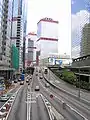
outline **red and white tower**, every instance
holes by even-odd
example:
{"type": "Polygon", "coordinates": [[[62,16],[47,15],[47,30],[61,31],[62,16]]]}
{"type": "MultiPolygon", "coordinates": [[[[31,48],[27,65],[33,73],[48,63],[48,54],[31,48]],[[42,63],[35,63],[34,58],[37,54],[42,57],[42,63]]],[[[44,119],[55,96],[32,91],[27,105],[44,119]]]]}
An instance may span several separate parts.
{"type": "Polygon", "coordinates": [[[39,51],[40,49],[40,59],[42,59],[48,57],[50,53],[57,53],[58,51],[58,21],[54,21],[53,19],[49,18],[44,18],[40,20],[37,24],[37,47],[39,51]]]}
{"type": "Polygon", "coordinates": [[[31,32],[29,33],[28,34],[26,38],[27,42],[26,49],[26,55],[25,66],[28,67],[35,61],[36,61],[36,47],[37,49],[36,44],[37,38],[37,34],[36,34],[32,32],[31,34],[31,32]]]}

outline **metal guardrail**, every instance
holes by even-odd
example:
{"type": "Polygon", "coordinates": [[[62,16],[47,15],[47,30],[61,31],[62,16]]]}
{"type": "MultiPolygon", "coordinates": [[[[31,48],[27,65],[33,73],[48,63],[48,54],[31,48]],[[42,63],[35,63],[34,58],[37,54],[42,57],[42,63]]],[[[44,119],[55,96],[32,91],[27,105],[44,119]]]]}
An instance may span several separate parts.
{"type": "MultiPolygon", "coordinates": [[[[78,112],[73,108],[67,104],[63,101],[62,100],[62,105],[63,109],[66,109],[72,111],[77,115],[83,120],[89,120],[83,116],[83,115],[78,112]]],[[[42,71],[42,73],[44,78],[49,84],[57,89],[58,89],[63,92],[67,94],[76,98],[77,98],[77,97],[71,94],[60,88],[54,84],[47,80],[47,79],[44,75],[42,71]]],[[[86,102],[85,100],[84,102],[86,102]]],[[[51,120],[53,120],[52,118],[51,120]]]]}
{"type": "Polygon", "coordinates": [[[10,97],[10,98],[0,109],[0,116],[1,120],[7,120],[9,116],[13,105],[15,101],[17,95],[21,87],[10,97]]]}
{"type": "MultiPolygon", "coordinates": [[[[72,97],[78,100],[80,99],[75,95],[63,89],[58,86],[57,86],[49,81],[48,80],[44,75],[43,71],[42,73],[44,78],[50,85],[59,90],[72,97]]],[[[79,100],[85,104],[90,106],[90,102],[84,99],[81,99],[79,100]]],[[[56,76],[55,76],[56,78],[58,77],[56,76]]]]}

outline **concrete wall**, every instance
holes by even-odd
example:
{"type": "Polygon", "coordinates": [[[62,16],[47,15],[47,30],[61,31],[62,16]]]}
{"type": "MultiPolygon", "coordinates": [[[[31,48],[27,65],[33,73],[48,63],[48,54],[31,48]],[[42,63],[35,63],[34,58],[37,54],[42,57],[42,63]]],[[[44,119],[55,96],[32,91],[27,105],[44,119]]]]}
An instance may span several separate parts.
{"type": "Polygon", "coordinates": [[[72,63],[72,67],[79,67],[86,66],[90,66],[90,58],[87,59],[79,61],[75,61],[72,63]]]}

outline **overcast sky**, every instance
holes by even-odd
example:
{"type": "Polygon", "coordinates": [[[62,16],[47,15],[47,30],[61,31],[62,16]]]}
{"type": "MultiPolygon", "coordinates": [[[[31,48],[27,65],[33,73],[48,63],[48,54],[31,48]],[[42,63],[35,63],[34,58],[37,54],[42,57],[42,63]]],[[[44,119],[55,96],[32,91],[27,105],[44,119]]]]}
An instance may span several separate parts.
{"type": "Polygon", "coordinates": [[[28,0],[28,18],[27,18],[28,20],[27,33],[30,32],[37,32],[37,22],[42,18],[47,17],[55,19],[53,20],[58,20],[59,22],[59,28],[58,26],[59,34],[59,40],[58,45],[59,53],[61,54],[66,53],[71,55],[71,33],[73,32],[76,31],[77,27],[79,23],[86,20],[88,15],[88,12],[85,10],[84,5],[83,3],[82,5],[82,0],[71,0],[73,1],[69,0],[28,0]],[[71,2],[72,4],[72,5],[76,4],[76,9],[75,7],[72,13],[72,17],[71,15],[71,2]],[[72,32],[71,31],[71,16],[72,18],[72,32]],[[80,1],[79,2],[79,3],[76,2],[80,1]],[[78,4],[78,8],[77,6],[78,4]]]}
{"type": "Polygon", "coordinates": [[[53,20],[58,20],[59,22],[59,41],[58,43],[59,53],[63,54],[64,53],[70,54],[71,49],[71,45],[70,40],[71,42],[70,27],[71,29],[70,23],[70,19],[71,19],[70,15],[71,3],[70,4],[71,0],[28,0],[28,21],[27,32],[31,32],[33,31],[37,32],[37,22],[42,18],[47,17],[55,19],[53,20]]]}

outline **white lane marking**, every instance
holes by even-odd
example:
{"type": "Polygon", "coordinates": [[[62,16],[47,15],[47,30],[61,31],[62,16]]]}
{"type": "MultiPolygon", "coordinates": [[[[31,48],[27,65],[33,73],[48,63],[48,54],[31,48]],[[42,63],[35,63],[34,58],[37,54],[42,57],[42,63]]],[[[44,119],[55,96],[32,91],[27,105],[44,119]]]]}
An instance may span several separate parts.
{"type": "MultiPolygon", "coordinates": [[[[56,80],[57,77],[59,79],[55,74],[51,73],[52,75],[54,75],[53,78],[55,80],[53,82],[50,83],[52,84],[55,86],[59,89],[65,92],[65,93],[71,94],[73,96],[77,97],[78,96],[72,93],[68,92],[68,91],[62,88],[59,88],[60,87],[53,83],[56,80]],[[55,76],[55,77],[54,77],[55,76]]],[[[86,100],[87,99],[81,98],[82,100],[84,100],[85,102],[90,103],[89,100],[86,100]]],[[[45,76],[46,77],[46,76],[45,76]]],[[[52,77],[51,77],[52,78],[52,77]]]]}
{"type": "Polygon", "coordinates": [[[80,113],[69,105],[67,103],[67,105],[71,110],[75,112],[83,118],[85,119],[83,120],[89,120],[80,113]]]}
{"type": "MultiPolygon", "coordinates": [[[[20,86],[20,88],[15,92],[15,96],[12,103],[7,115],[5,119],[6,120],[8,120],[8,118],[10,114],[12,107],[15,101],[17,95],[22,86],[20,86]]],[[[6,104],[7,104],[9,100],[5,103],[6,104]]]]}
{"type": "Polygon", "coordinates": [[[50,120],[54,120],[54,117],[50,111],[50,110],[45,101],[45,99],[43,95],[41,95],[43,101],[48,112],[50,120]]]}
{"type": "MultiPolygon", "coordinates": [[[[85,119],[83,120],[88,120],[88,119],[75,109],[70,106],[71,105],[66,104],[69,108],[75,112],[83,118],[85,119]]],[[[66,103],[64,101],[59,98],[53,93],[46,89],[41,82],[40,80],[39,82],[45,90],[49,92],[50,94],[54,94],[54,97],[63,103],[66,103]]]]}
{"type": "Polygon", "coordinates": [[[32,101],[27,101],[29,102],[25,101],[27,104],[36,103],[36,101],[34,100],[32,101]]]}
{"type": "MultiPolygon", "coordinates": [[[[31,101],[27,101],[27,115],[27,120],[30,120],[31,106],[31,101]]],[[[31,89],[33,82],[33,78],[32,76],[32,81],[30,86],[28,86],[27,95],[27,100],[28,100],[29,97],[31,100],[31,93],[32,95],[31,89]],[[28,90],[29,90],[29,91],[28,92],[28,90]]]]}

